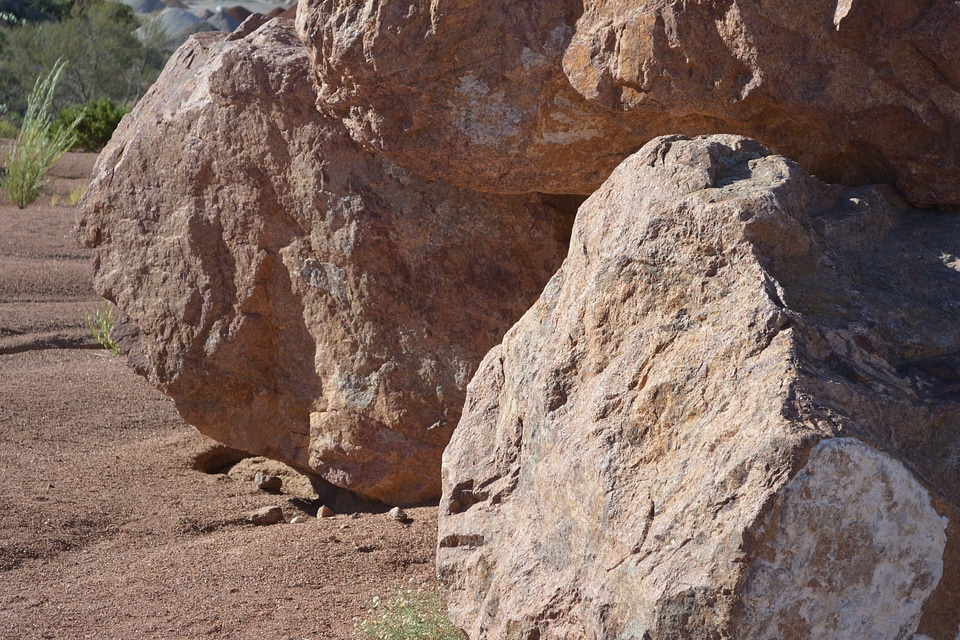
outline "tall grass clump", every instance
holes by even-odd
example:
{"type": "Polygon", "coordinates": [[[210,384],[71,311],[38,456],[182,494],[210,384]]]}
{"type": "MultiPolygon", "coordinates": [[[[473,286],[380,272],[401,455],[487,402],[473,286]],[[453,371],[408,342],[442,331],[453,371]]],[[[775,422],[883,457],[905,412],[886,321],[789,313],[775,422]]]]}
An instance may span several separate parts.
{"type": "Polygon", "coordinates": [[[403,589],[384,602],[375,597],[371,606],[371,615],[365,620],[355,620],[356,631],[364,637],[373,640],[465,640],[464,634],[453,625],[447,616],[446,608],[440,594],[431,591],[403,589]]]}
{"type": "Polygon", "coordinates": [[[55,90],[65,63],[62,59],[56,62],[48,74],[39,76],[28,99],[27,108],[17,139],[6,162],[1,186],[11,201],[22,209],[39,198],[43,185],[42,180],[50,169],[75,142],[75,131],[79,118],[70,126],[54,130],[54,116],[51,111],[55,90]]]}

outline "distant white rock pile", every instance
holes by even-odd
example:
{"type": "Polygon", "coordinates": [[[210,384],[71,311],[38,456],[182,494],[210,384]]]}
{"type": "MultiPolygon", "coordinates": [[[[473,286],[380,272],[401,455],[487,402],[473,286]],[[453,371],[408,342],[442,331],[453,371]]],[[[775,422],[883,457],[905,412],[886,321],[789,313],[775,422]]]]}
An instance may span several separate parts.
{"type": "Polygon", "coordinates": [[[221,32],[232,33],[250,16],[257,12],[249,7],[262,11],[267,18],[278,17],[294,18],[296,5],[288,6],[271,5],[259,2],[227,7],[210,3],[197,3],[192,6],[188,6],[178,0],[119,0],[132,9],[134,13],[143,16],[149,16],[148,22],[135,33],[143,40],[159,41],[163,49],[171,52],[180,46],[193,34],[204,32],[221,32]]]}

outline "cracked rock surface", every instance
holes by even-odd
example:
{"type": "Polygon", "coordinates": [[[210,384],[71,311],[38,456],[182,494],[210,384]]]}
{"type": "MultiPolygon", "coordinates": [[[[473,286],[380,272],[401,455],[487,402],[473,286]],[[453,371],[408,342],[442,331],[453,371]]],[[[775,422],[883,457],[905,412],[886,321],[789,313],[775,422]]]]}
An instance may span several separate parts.
{"type": "Polygon", "coordinates": [[[889,0],[881,3],[850,0],[594,0],[515,3],[503,0],[383,0],[374,4],[343,0],[303,0],[298,15],[298,30],[309,49],[322,109],[341,118],[355,139],[421,175],[491,192],[592,193],[624,158],[658,135],[734,133],[750,137],[795,161],[822,180],[847,184],[894,183],[913,203],[960,205],[960,97],[959,8],[955,0],[889,0]]]}
{"type": "Polygon", "coordinates": [[[319,114],[305,49],[289,21],[273,20],[239,39],[200,33],[178,50],[155,85],[122,124],[99,159],[78,220],[78,236],[94,251],[95,288],[122,311],[121,343],[140,372],[174,400],[181,415],[203,433],[240,450],[277,459],[365,497],[407,506],[440,497],[440,455],[457,423],[467,382],[484,354],[527,309],[563,258],[571,217],[538,195],[508,196],[485,195],[416,177],[396,164],[358,148],[339,121],[319,114]]]}
{"type": "Polygon", "coordinates": [[[579,211],[568,256],[537,302],[487,355],[470,385],[461,421],[444,456],[437,571],[446,584],[452,618],[474,638],[912,638],[954,638],[960,626],[960,464],[960,270],[960,219],[908,208],[889,187],[850,188],[821,184],[792,162],[743,137],[658,137],[624,162],[579,211]]]}

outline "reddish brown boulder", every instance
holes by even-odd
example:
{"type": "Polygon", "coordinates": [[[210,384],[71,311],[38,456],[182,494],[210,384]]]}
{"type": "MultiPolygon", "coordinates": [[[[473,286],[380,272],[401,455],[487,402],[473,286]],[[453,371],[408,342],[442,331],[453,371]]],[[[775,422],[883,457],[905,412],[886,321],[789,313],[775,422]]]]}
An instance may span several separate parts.
{"type": "Polygon", "coordinates": [[[960,133],[960,49],[952,44],[960,37],[960,6],[952,0],[896,0],[881,3],[846,0],[817,0],[802,3],[761,0],[690,2],[680,0],[588,0],[564,59],[564,68],[573,86],[591,101],[642,123],[652,114],[668,111],[673,115],[708,114],[724,122],[719,131],[745,134],[794,159],[823,179],[848,183],[893,182],[913,203],[960,203],[960,156],[954,141],[960,133]]]}
{"type": "Polygon", "coordinates": [[[458,419],[467,383],[481,357],[529,306],[563,257],[570,218],[537,196],[488,196],[415,177],[401,167],[359,149],[338,120],[319,115],[305,52],[289,21],[275,19],[246,36],[198,35],[179,50],[149,93],[123,122],[100,158],[78,220],[78,234],[95,252],[95,287],[118,306],[140,338],[131,356],[155,384],[174,399],[182,416],[199,430],[235,448],[277,459],[368,497],[405,505],[440,496],[439,457],[458,419]]]}
{"type": "Polygon", "coordinates": [[[417,173],[493,192],[510,193],[542,192],[590,194],[624,156],[636,148],[636,137],[612,115],[586,101],[572,89],[561,68],[561,57],[572,32],[580,1],[514,3],[503,0],[471,0],[464,3],[386,0],[375,6],[347,0],[304,0],[298,13],[298,30],[308,46],[312,67],[317,77],[321,109],[341,116],[354,137],[417,173]]]}
{"type": "Polygon", "coordinates": [[[374,5],[345,0],[304,0],[297,27],[308,46],[323,108],[343,118],[355,139],[382,152],[417,173],[493,192],[592,193],[620,160],[653,137],[667,133],[735,133],[752,136],[825,180],[850,184],[893,182],[914,204],[960,204],[960,96],[960,7],[952,0],[893,0],[888,2],[729,0],[706,2],[682,0],[602,0],[513,3],[496,0],[384,0],[374,5]]]}
{"type": "Polygon", "coordinates": [[[474,638],[821,639],[846,638],[953,639],[960,628],[960,262],[960,219],[909,209],[886,187],[849,188],[825,185],[753,141],[729,135],[695,139],[673,136],[656,139],[625,161],[579,211],[568,256],[537,302],[485,358],[470,385],[462,419],[445,454],[437,561],[453,620],[474,638]]]}

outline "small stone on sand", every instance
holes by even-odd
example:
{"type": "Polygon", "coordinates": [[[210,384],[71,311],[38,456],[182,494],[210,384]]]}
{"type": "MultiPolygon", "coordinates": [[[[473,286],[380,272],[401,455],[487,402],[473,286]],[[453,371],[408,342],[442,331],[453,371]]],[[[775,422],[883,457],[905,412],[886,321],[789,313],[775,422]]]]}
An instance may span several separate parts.
{"type": "Polygon", "coordinates": [[[246,518],[251,524],[262,526],[274,524],[284,520],[282,509],[278,506],[267,506],[248,513],[246,514],[246,518]]]}

